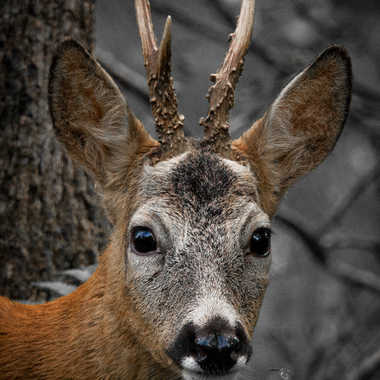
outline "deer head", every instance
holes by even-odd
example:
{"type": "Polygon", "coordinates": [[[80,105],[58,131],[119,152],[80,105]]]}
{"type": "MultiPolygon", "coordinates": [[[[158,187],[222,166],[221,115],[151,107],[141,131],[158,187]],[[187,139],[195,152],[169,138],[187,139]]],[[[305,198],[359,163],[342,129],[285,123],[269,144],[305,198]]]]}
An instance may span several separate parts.
{"type": "Polygon", "coordinates": [[[161,366],[171,368],[186,379],[230,377],[247,364],[251,356],[250,342],[267,284],[271,259],[270,250],[271,221],[281,197],[295,180],[321,163],[333,148],[341,132],[348,113],[351,93],[351,66],[349,56],[343,48],[335,46],[329,48],[285,87],[262,118],[257,121],[238,139],[232,140],[229,135],[228,114],[234,102],[234,91],[243,67],[243,60],[250,42],[254,13],[254,0],[243,0],[239,19],[223,64],[211,78],[208,115],[201,120],[205,135],[200,141],[186,137],[183,131],[183,116],[179,114],[170,69],[171,18],[167,19],[161,43],[158,48],[153,30],[148,0],[136,0],[137,16],[148,80],[151,102],[158,140],[153,139],[129,108],[116,85],[96,60],[76,42],[68,41],[62,44],[53,63],[50,80],[50,106],[56,134],[71,156],[92,174],[103,196],[104,203],[114,227],[110,249],[101,259],[100,265],[106,266],[105,289],[108,318],[129,334],[134,334],[136,342],[161,366]]]}

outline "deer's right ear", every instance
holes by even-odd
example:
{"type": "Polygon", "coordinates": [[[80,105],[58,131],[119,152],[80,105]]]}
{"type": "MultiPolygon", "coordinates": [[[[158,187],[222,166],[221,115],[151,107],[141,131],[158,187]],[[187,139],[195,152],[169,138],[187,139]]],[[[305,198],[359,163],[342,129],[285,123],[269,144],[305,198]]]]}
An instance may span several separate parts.
{"type": "Polygon", "coordinates": [[[49,82],[49,104],[55,131],[58,138],[65,146],[71,157],[77,161],[93,174],[99,183],[105,185],[112,172],[120,171],[120,165],[126,169],[136,161],[136,157],[147,152],[158,144],[145,130],[141,123],[128,108],[124,99],[119,89],[110,77],[95,59],[77,42],[70,40],[64,42],[59,48],[51,67],[49,82]]]}
{"type": "Polygon", "coordinates": [[[332,46],[324,51],[313,63],[293,79],[281,92],[264,117],[256,122],[251,128],[238,139],[233,142],[233,147],[237,150],[243,152],[250,162],[259,179],[262,194],[273,194],[270,200],[266,202],[268,210],[273,211],[276,203],[284,192],[296,179],[305,174],[321,163],[333,148],[341,132],[348,114],[351,97],[351,61],[345,49],[337,46],[332,46]]]}

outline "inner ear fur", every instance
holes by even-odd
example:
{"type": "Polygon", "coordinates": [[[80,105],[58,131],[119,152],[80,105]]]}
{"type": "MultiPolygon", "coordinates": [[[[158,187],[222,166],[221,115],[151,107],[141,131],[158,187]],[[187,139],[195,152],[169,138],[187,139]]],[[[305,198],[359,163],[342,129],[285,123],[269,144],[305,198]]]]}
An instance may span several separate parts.
{"type": "Polygon", "coordinates": [[[120,166],[128,166],[128,162],[136,162],[136,155],[145,153],[158,144],[152,139],[129,109],[119,89],[110,77],[95,59],[79,44],[71,39],[61,44],[52,63],[49,81],[49,104],[55,132],[59,140],[63,143],[71,157],[78,162],[98,180],[103,186],[112,173],[119,172],[120,166]]]}
{"type": "Polygon", "coordinates": [[[268,208],[274,208],[273,204],[297,178],[310,171],[322,162],[333,148],[342,130],[348,114],[351,97],[351,85],[352,79],[350,58],[345,49],[337,46],[332,46],[324,51],[312,64],[294,78],[282,91],[262,119],[258,120],[253,126],[238,139],[232,142],[233,148],[239,150],[247,157],[261,184],[266,189],[261,191],[270,195],[266,202],[268,208]]]}

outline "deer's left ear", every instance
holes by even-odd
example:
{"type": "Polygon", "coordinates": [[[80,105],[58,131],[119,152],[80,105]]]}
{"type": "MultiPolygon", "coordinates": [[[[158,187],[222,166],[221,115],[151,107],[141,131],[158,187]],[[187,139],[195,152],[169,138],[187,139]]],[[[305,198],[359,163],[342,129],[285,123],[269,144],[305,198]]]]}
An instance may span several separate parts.
{"type": "Polygon", "coordinates": [[[118,88],[111,78],[94,58],[79,44],[72,40],[67,40],[60,45],[51,67],[49,82],[49,103],[55,132],[58,138],[64,145],[71,157],[84,167],[101,185],[109,187],[119,183],[125,183],[125,178],[130,168],[136,166],[136,161],[158,144],[147,132],[139,121],[128,108],[126,102],[118,88]]]}
{"type": "Polygon", "coordinates": [[[282,91],[263,118],[258,121],[245,133],[238,139],[232,142],[232,146],[243,153],[249,160],[262,185],[267,187],[261,191],[268,191],[271,187],[273,192],[278,195],[273,197],[278,199],[292,182],[321,163],[333,148],[341,132],[348,113],[351,97],[351,62],[345,48],[334,46],[327,49],[317,58],[315,62],[294,78],[282,91]]]}

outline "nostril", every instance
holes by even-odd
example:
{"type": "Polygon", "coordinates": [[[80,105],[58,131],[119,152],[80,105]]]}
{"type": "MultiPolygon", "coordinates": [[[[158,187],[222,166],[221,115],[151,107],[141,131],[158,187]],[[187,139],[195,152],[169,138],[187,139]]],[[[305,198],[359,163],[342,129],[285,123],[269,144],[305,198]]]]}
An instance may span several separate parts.
{"type": "Polygon", "coordinates": [[[229,335],[209,334],[211,335],[196,337],[195,342],[196,346],[203,349],[210,350],[215,349],[220,351],[225,350],[233,351],[238,349],[240,341],[238,337],[229,335]]]}
{"type": "Polygon", "coordinates": [[[195,338],[195,358],[197,362],[201,365],[207,362],[218,362],[220,359],[229,361],[232,367],[237,360],[239,355],[237,351],[240,341],[236,336],[218,334],[214,333],[208,335],[200,336],[195,338]]]}
{"type": "Polygon", "coordinates": [[[218,350],[232,350],[230,351],[236,350],[240,342],[240,341],[236,336],[232,336],[218,335],[217,338],[217,346],[218,350]]]}
{"type": "Polygon", "coordinates": [[[216,334],[209,334],[211,335],[197,337],[195,340],[195,344],[200,347],[202,348],[211,349],[216,348],[218,344],[218,342],[216,334]]]}

